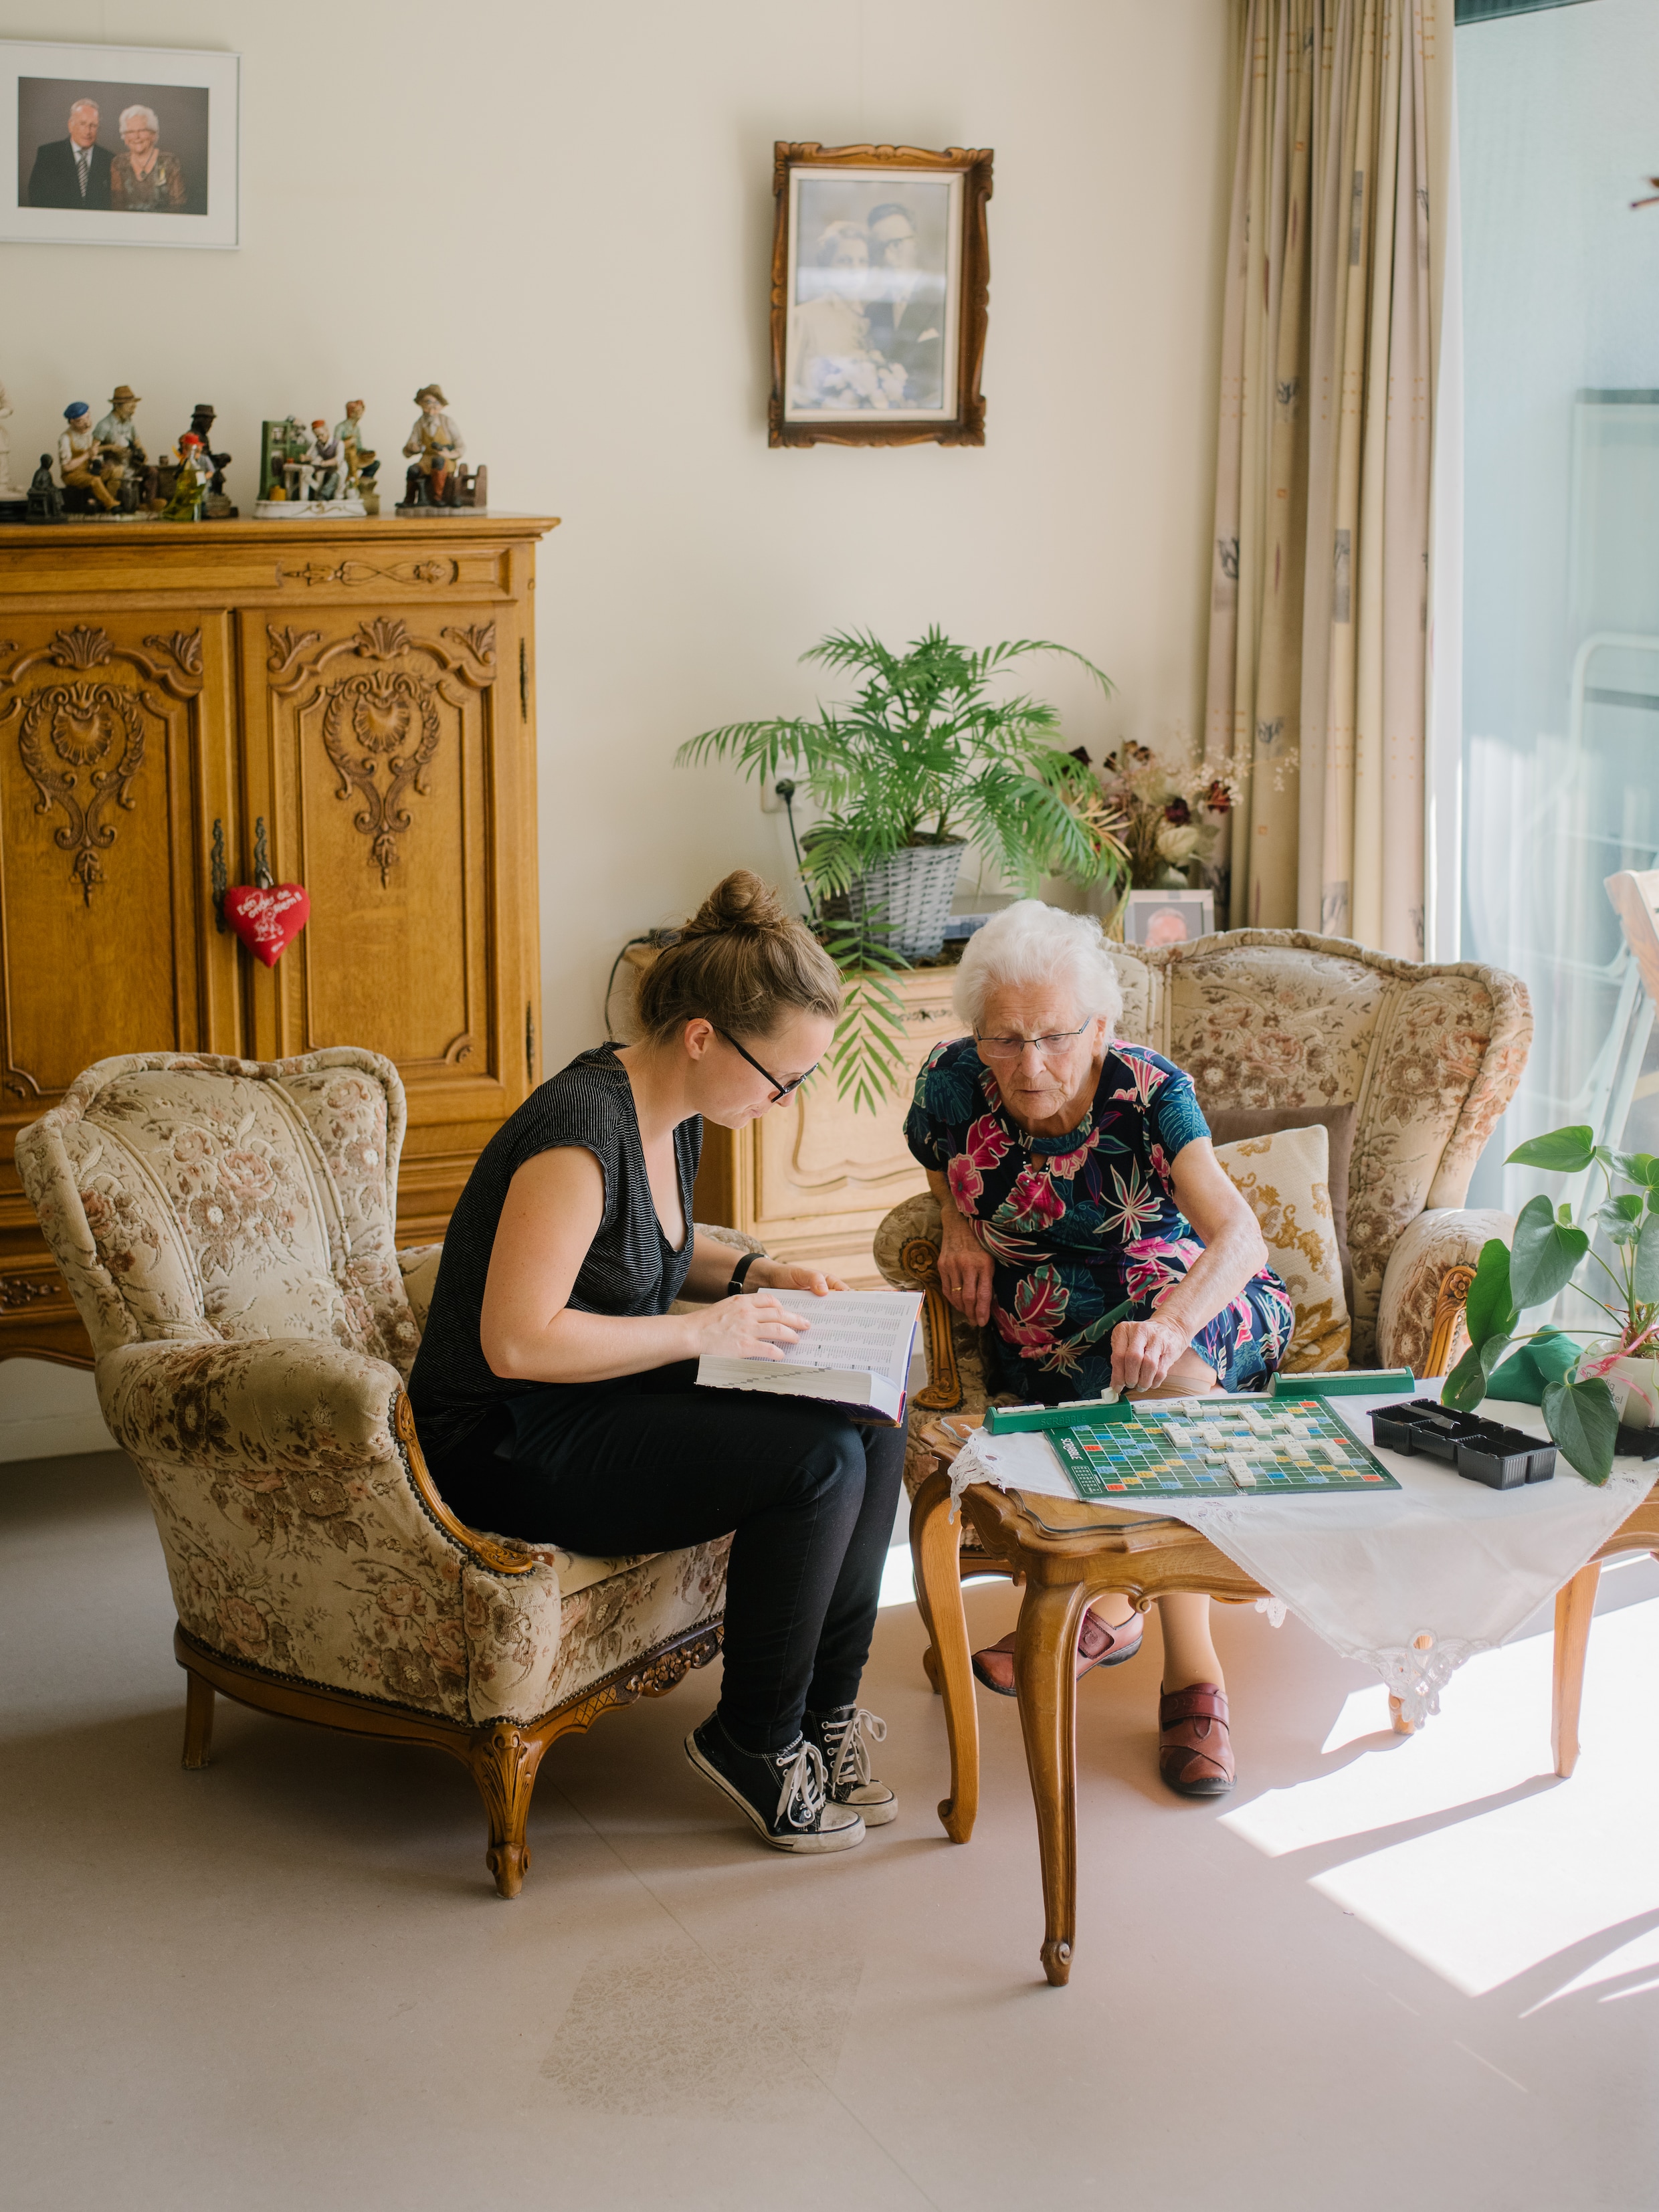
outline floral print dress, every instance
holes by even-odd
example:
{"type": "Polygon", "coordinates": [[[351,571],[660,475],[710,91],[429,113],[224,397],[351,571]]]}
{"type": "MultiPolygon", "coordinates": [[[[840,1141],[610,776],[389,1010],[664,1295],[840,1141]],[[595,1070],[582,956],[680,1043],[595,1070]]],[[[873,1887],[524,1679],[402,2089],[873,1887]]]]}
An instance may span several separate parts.
{"type": "MultiPolygon", "coordinates": [[[[969,1037],[939,1046],[921,1069],[905,1129],[911,1152],[926,1168],[945,1173],[958,1208],[994,1263],[991,1328],[986,1333],[990,1387],[1037,1403],[1097,1395],[1110,1384],[1111,1332],[1121,1321],[1146,1319],[1203,1251],[1176,1199],[1170,1164],[1188,1144],[1209,1133],[1188,1076],[1149,1048],[1117,1042],[1107,1048],[1092,1106],[1078,1128],[1059,1137],[1030,1136],[1005,1111],[994,1077],[969,1037]]],[[[1228,1391],[1260,1388],[1277,1368],[1294,1324],[1291,1301],[1281,1280],[1266,1267],[1192,1340],[1228,1391]]]]}

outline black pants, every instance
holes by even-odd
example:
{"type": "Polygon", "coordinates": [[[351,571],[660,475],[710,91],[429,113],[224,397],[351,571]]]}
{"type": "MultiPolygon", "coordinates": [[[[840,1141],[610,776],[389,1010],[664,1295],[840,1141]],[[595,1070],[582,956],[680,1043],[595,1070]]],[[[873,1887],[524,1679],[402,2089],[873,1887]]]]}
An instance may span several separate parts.
{"type": "Polygon", "coordinates": [[[905,1440],[902,1430],[861,1426],[822,1404],[666,1385],[691,1378],[689,1366],[592,1387],[530,1392],[511,1401],[511,1423],[499,1418],[433,1471],[447,1503],[471,1526],[596,1557],[680,1549],[735,1531],[727,1577],[720,1718],[742,1747],[757,1751],[782,1750],[799,1735],[803,1709],[823,1711],[854,1701],[868,1651],[902,1478],[905,1440]]]}

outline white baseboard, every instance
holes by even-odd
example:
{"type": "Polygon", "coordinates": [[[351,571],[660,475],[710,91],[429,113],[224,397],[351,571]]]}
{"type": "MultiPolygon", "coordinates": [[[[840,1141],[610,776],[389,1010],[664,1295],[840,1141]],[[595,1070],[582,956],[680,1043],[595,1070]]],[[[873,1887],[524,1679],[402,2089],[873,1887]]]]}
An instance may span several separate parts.
{"type": "Polygon", "coordinates": [[[0,1464],[33,1459],[113,1451],[118,1449],[99,1414],[88,1416],[49,1416],[31,1419],[0,1422],[0,1464]]]}
{"type": "Polygon", "coordinates": [[[0,1363],[0,1463],[27,1459],[110,1451],[118,1449],[101,1419],[93,1376],[88,1372],[29,1358],[15,1358],[0,1363]]]}

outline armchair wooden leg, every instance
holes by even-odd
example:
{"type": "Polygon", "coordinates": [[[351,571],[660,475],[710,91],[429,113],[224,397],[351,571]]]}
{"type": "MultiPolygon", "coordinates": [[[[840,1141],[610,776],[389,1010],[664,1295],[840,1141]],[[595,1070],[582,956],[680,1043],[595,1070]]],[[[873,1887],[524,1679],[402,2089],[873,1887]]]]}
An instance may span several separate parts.
{"type": "Polygon", "coordinates": [[[510,1899],[519,1894],[531,1860],[525,1833],[536,1776],[547,1742],[509,1722],[490,1722],[475,1732],[468,1746],[468,1763],[489,1821],[489,1845],[485,1859],[501,1897],[510,1899]]]}
{"type": "Polygon", "coordinates": [[[186,1770],[201,1770],[210,1763],[215,1709],[216,1692],[213,1685],[202,1675],[191,1669],[186,1669],[186,1708],[182,1764],[186,1770]]]}
{"type": "Polygon", "coordinates": [[[1565,1779],[1572,1774],[1579,1754],[1578,1725],[1587,1649],[1601,1571],[1599,1562],[1591,1561],[1562,1587],[1556,1596],[1553,1660],[1552,1741],[1556,1775],[1565,1779]]]}
{"type": "Polygon", "coordinates": [[[1049,1984],[1061,1986],[1069,1980],[1076,1917],[1076,1677],[1073,1656],[1080,1617],[1090,1594],[1082,1583],[1048,1587],[1030,1582],[1021,1607],[1014,1659],[1019,1709],[1038,1831],[1046,1926],[1040,1958],[1049,1984]]]}
{"type": "Polygon", "coordinates": [[[919,1607],[931,1638],[937,1682],[943,1698],[951,1765],[951,1795],[938,1808],[939,1818],[951,1840],[963,1844],[970,1838],[976,1817],[979,1783],[977,1715],[959,1570],[960,1522],[951,1522],[949,1474],[936,1471],[921,1484],[912,1504],[910,1540],[919,1607]]]}

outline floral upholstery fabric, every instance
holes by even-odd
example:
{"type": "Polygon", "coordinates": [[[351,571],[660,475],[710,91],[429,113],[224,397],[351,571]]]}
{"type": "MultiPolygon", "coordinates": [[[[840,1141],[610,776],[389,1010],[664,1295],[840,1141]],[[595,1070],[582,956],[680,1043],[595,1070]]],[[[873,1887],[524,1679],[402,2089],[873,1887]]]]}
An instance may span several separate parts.
{"type": "MultiPolygon", "coordinates": [[[[1509,1217],[1461,1209],[1476,1161],[1518,1084],[1530,1044],[1533,1018],[1524,984],[1503,970],[1473,963],[1431,966],[1397,960],[1346,941],[1294,931],[1239,930],[1158,950],[1111,945],[1124,1004],[1118,1035],[1150,1047],[1188,1073],[1206,1115],[1226,1107],[1264,1109],[1356,1103],[1357,1115],[1347,1201],[1354,1285],[1348,1358],[1354,1365],[1409,1364],[1420,1373],[1443,1267],[1474,1259],[1487,1236],[1510,1234],[1509,1217]]],[[[919,1236],[939,1243],[937,1206],[928,1196],[907,1200],[887,1215],[874,1240],[878,1266],[895,1287],[924,1287],[899,1261],[904,1243],[919,1236]]],[[[983,1410],[983,1373],[963,1353],[963,1337],[977,1334],[952,1316],[953,1338],[964,1383],[963,1411],[983,1410]]],[[[925,1471],[932,1455],[914,1446],[911,1458],[925,1471]]]]}
{"type": "MultiPolygon", "coordinates": [[[[1408,1225],[1389,1259],[1379,1310],[1377,1338],[1379,1364],[1407,1366],[1419,1376],[1430,1371],[1427,1362],[1442,1283],[1449,1268],[1476,1266],[1483,1243],[1494,1237],[1508,1244],[1514,1235],[1515,1218],[1498,1210],[1449,1208],[1427,1210],[1408,1225]]],[[[1461,1326],[1448,1366],[1468,1344],[1461,1326]]]]}
{"type": "Polygon", "coordinates": [[[434,1281],[441,1246],[394,1249],[396,1176],[405,1120],[397,1071],[377,1055],[341,1048],[274,1064],[183,1055],[134,1055],[98,1063],[17,1140],[19,1174],[94,1346],[100,1402],[112,1434],[138,1465],[156,1518],[180,1623],[207,1647],[282,1675],[405,1705],[469,1726],[498,1717],[528,1721],[672,1636],[720,1616],[727,1542],[641,1559],[604,1560],[531,1551],[528,1572],[501,1572],[429,1510],[393,1425],[434,1281]]]}
{"type": "Polygon", "coordinates": [[[1215,1156],[1254,1213],[1268,1249],[1268,1264],[1289,1291],[1296,1315],[1281,1366],[1288,1374],[1324,1371],[1346,1367],[1350,1331],[1336,1233],[1328,1182],[1328,1140],[1325,1127],[1316,1125],[1217,1145],[1215,1156]]]}
{"type": "Polygon", "coordinates": [[[1503,970],[1473,963],[1431,966],[1394,959],[1350,942],[1295,931],[1239,930],[1154,951],[1115,944],[1111,949],[1124,996],[1121,1036],[1149,1045],[1190,1074],[1202,1109],[1358,1104],[1349,1188],[1348,1228],[1354,1279],[1351,1357],[1358,1365],[1374,1362],[1382,1276],[1400,1235],[1423,1209],[1461,1206],[1477,1158],[1517,1085],[1531,1041],[1533,1016],[1524,985],[1503,970]]]}

